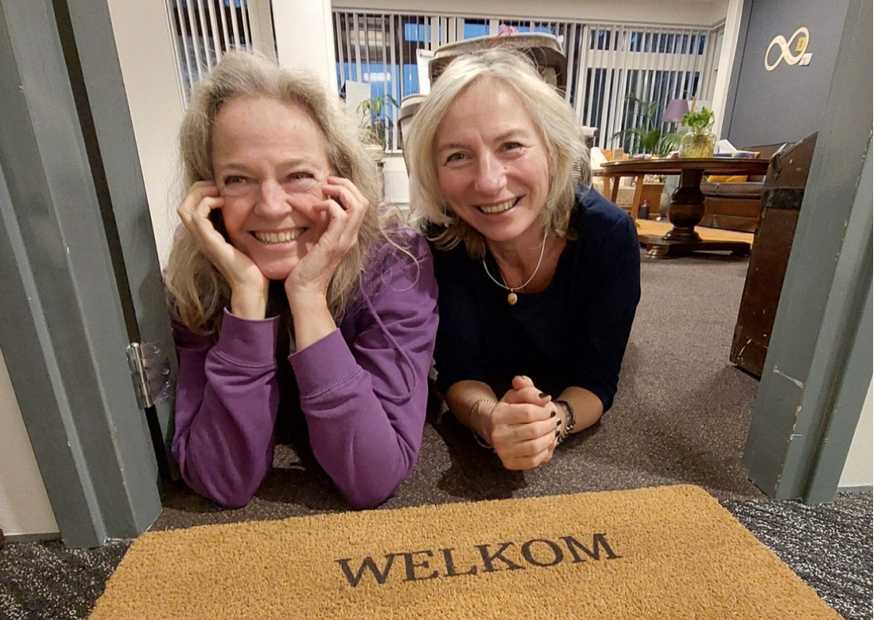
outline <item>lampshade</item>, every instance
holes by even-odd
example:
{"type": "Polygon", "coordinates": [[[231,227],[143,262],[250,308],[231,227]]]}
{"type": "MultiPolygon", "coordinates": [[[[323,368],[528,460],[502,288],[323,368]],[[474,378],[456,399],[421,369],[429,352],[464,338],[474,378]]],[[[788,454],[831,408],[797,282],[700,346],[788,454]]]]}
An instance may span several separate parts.
{"type": "Polygon", "coordinates": [[[681,99],[673,99],[668,104],[662,115],[663,121],[674,122],[679,122],[682,118],[689,110],[689,105],[687,100],[681,99]]]}

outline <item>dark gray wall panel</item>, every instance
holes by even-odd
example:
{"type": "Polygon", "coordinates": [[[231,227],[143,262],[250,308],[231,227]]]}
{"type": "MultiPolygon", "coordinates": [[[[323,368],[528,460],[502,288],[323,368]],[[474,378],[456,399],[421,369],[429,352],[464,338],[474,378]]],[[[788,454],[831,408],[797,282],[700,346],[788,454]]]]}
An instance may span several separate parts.
{"type": "Polygon", "coordinates": [[[732,84],[729,92],[734,94],[734,103],[724,135],[736,146],[768,144],[801,139],[821,128],[849,0],[822,2],[818,0],[751,0],[745,8],[749,13],[746,32],[742,30],[735,65],[739,67],[737,82],[732,84]],[[779,34],[788,40],[799,26],[805,26],[811,31],[807,51],[813,55],[810,66],[788,65],[783,61],[772,71],[766,71],[764,55],[772,39],[779,34]]]}

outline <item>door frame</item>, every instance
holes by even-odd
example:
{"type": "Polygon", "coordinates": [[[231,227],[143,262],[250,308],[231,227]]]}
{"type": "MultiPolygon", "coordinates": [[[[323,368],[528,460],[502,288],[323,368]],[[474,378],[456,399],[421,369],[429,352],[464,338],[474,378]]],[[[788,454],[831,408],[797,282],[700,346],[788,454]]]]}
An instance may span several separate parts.
{"type": "Polygon", "coordinates": [[[850,0],[829,95],[800,213],[744,454],[750,479],[771,497],[816,503],[833,499],[872,376],[871,305],[872,220],[871,215],[871,59],[872,9],[870,1],[850,0]]]}
{"type": "Polygon", "coordinates": [[[68,546],[93,547],[114,538],[133,538],[151,525],[160,513],[159,464],[151,435],[162,435],[137,402],[125,354],[129,343],[140,339],[143,316],[137,309],[138,299],[149,298],[148,306],[165,326],[164,341],[171,342],[156,259],[138,264],[124,258],[138,248],[154,255],[154,245],[143,186],[106,3],[0,0],[0,79],[7,87],[0,90],[0,106],[6,119],[0,137],[0,287],[3,291],[0,343],[7,358],[9,374],[63,540],[68,546]],[[122,205],[141,223],[136,230],[115,215],[122,205]]]}

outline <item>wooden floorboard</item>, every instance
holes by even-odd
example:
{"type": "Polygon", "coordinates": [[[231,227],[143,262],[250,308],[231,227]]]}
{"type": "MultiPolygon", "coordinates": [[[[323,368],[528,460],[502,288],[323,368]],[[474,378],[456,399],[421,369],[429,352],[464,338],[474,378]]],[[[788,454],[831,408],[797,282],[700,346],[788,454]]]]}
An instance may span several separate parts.
{"type": "MultiPolygon", "coordinates": [[[[754,234],[698,226],[695,230],[704,240],[733,241],[740,241],[752,244],[754,240],[754,234]]],[[[660,221],[637,219],[637,229],[638,235],[665,235],[673,226],[667,221],[658,222],[660,221]]]]}

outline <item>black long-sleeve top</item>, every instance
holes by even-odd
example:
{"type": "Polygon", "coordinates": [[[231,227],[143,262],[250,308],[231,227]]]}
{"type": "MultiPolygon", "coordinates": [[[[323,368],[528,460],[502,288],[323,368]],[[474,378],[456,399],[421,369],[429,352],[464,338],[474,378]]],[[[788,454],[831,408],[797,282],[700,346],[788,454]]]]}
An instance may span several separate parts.
{"type": "MultiPolygon", "coordinates": [[[[577,239],[568,241],[561,255],[553,279],[545,291],[534,294],[519,293],[517,305],[507,304],[507,291],[496,285],[486,274],[480,261],[471,259],[462,244],[447,252],[434,248],[435,272],[439,287],[439,325],[435,355],[438,388],[445,393],[452,384],[462,380],[478,380],[489,384],[499,398],[509,388],[514,375],[528,375],[537,387],[555,396],[570,385],[588,389],[601,399],[605,412],[611,407],[617,388],[619,371],[640,296],[640,251],[634,223],[624,212],[591,188],[579,187],[570,225],[577,239]]],[[[492,255],[485,256],[492,274],[500,273],[492,255]]]]}

